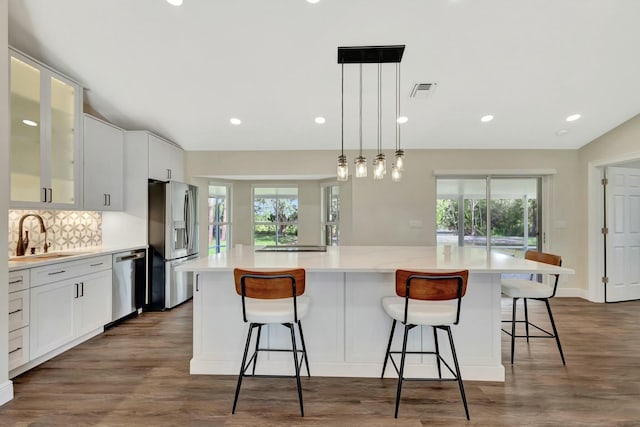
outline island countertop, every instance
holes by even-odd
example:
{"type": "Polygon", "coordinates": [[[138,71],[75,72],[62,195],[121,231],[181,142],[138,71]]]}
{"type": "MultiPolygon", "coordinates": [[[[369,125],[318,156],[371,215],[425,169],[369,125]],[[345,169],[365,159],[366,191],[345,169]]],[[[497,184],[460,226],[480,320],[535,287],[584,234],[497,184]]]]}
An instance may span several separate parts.
{"type": "Polygon", "coordinates": [[[493,251],[488,252],[483,248],[443,245],[445,246],[334,246],[328,247],[326,252],[256,252],[252,246],[238,246],[226,252],[185,262],[175,270],[195,272],[231,271],[235,268],[275,270],[280,269],[303,268],[310,272],[369,272],[386,273],[393,272],[397,269],[444,271],[468,269],[472,273],[505,273],[509,274],[526,273],[544,273],[575,274],[571,268],[552,266],[510,256],[493,251]]]}

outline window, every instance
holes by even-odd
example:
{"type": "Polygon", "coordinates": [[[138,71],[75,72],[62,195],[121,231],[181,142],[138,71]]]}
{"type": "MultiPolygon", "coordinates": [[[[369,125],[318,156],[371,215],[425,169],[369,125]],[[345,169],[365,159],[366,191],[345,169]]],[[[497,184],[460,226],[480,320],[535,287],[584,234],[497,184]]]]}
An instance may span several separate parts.
{"type": "Polygon", "coordinates": [[[298,187],[263,187],[257,186],[253,188],[253,204],[254,246],[273,245],[293,245],[297,243],[298,231],[298,187]]]}
{"type": "Polygon", "coordinates": [[[226,185],[213,185],[209,185],[208,208],[208,253],[210,255],[226,251],[230,243],[230,230],[231,226],[230,219],[230,205],[229,201],[230,187],[226,185]]]}
{"type": "Polygon", "coordinates": [[[456,244],[460,246],[479,246],[522,257],[527,249],[541,250],[541,240],[539,236],[541,228],[541,177],[479,177],[477,178],[437,178],[437,197],[436,210],[437,244],[456,244]]]}
{"type": "Polygon", "coordinates": [[[324,244],[329,246],[338,245],[339,243],[339,220],[340,202],[339,185],[327,185],[322,188],[322,224],[324,244]]]}

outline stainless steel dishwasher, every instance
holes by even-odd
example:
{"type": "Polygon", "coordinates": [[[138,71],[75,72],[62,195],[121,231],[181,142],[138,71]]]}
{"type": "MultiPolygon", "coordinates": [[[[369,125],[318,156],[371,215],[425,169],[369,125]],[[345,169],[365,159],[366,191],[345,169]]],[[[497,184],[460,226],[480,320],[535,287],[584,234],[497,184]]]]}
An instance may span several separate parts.
{"type": "Polygon", "coordinates": [[[143,307],[145,303],[146,285],[146,249],[135,250],[117,253],[113,254],[112,301],[112,324],[137,312],[137,309],[143,307]]]}

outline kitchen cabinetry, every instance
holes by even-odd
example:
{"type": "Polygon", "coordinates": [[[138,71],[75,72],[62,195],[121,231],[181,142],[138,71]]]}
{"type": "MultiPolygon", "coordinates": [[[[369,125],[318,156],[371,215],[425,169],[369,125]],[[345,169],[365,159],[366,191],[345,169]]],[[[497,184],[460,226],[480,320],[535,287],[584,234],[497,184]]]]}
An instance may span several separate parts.
{"type": "Polygon", "coordinates": [[[153,135],[149,134],[149,155],[148,159],[149,165],[149,178],[162,181],[167,181],[171,180],[180,182],[184,181],[184,153],[182,149],[174,144],[159,138],[153,135]]]}
{"type": "Polygon", "coordinates": [[[123,178],[124,160],[123,156],[124,138],[124,130],[103,121],[85,114],[84,119],[84,139],[83,143],[84,157],[83,165],[84,169],[84,194],[83,201],[85,210],[106,211],[119,211],[123,209],[123,178]]]}
{"type": "Polygon", "coordinates": [[[74,261],[63,262],[46,266],[33,268],[31,274],[30,305],[30,359],[33,360],[49,353],[75,340],[86,336],[100,329],[111,320],[112,271],[111,256],[106,255],[74,261]]]}
{"type": "Polygon", "coordinates": [[[80,112],[82,108],[82,89],[80,85],[49,68],[13,50],[10,50],[10,114],[11,118],[10,149],[10,183],[11,207],[22,208],[69,209],[82,207],[81,193],[82,167],[80,121],[80,112]]]}
{"type": "Polygon", "coordinates": [[[9,310],[8,319],[9,330],[8,341],[8,364],[9,370],[13,369],[29,361],[30,354],[29,347],[29,324],[30,316],[29,312],[30,308],[29,291],[29,270],[14,271],[9,273],[9,302],[8,306],[9,310]]]}

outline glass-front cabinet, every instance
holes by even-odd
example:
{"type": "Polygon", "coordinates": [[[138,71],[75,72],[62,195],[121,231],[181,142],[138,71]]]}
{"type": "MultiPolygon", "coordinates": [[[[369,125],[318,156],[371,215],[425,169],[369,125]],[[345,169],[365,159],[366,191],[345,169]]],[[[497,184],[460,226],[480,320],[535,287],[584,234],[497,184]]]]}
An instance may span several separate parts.
{"type": "Polygon", "coordinates": [[[10,190],[12,207],[78,208],[82,206],[81,193],[81,144],[80,119],[82,108],[82,90],[81,86],[46,67],[15,51],[10,50],[10,99],[11,131],[10,190]]]}

